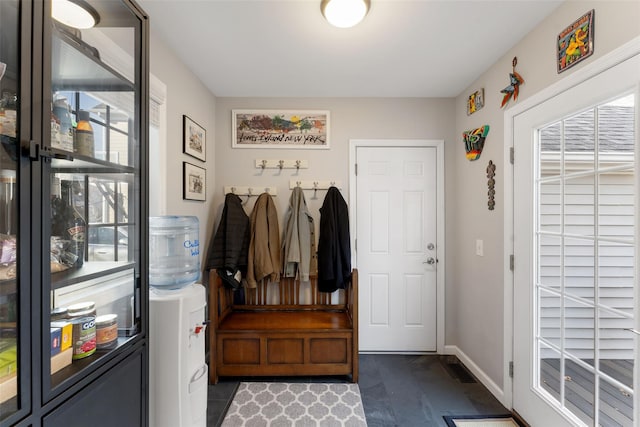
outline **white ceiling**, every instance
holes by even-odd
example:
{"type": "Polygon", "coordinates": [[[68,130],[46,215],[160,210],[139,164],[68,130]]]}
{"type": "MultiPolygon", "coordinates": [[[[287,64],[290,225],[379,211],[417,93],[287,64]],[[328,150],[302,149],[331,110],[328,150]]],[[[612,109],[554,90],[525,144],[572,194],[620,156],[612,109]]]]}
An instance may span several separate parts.
{"type": "MultiPolygon", "coordinates": [[[[327,24],[320,12],[320,0],[138,0],[150,17],[152,32],[163,39],[217,97],[454,97],[458,95],[558,6],[561,0],[460,1],[456,0],[372,0],[371,10],[362,23],[350,29],[339,29],[327,24]]],[[[550,49],[554,42],[551,34],[550,49]]]]}

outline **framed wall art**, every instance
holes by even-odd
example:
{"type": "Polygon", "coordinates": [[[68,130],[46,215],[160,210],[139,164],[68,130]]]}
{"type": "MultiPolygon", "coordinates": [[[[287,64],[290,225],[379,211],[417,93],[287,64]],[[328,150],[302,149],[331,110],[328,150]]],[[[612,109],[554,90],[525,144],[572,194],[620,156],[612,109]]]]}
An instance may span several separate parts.
{"type": "Polygon", "coordinates": [[[467,102],[467,115],[470,115],[478,111],[483,108],[484,104],[484,88],[482,88],[475,92],[468,97],[467,102]]]}
{"type": "Polygon", "coordinates": [[[190,200],[205,201],[206,191],[206,170],[202,168],[186,162],[183,162],[183,199],[190,200]]]}
{"type": "Polygon", "coordinates": [[[557,68],[558,74],[562,72],[585,59],[593,54],[594,46],[594,11],[593,9],[588,12],[579,18],[559,33],[557,41],[557,68]]]}
{"type": "Polygon", "coordinates": [[[187,116],[183,114],[183,152],[202,161],[206,161],[206,130],[187,116]]]}
{"type": "Polygon", "coordinates": [[[476,129],[463,132],[463,139],[465,144],[466,158],[471,161],[479,159],[483,149],[485,141],[490,129],[490,125],[485,125],[481,127],[476,129]]]}
{"type": "Polygon", "coordinates": [[[232,148],[272,148],[305,149],[329,149],[329,129],[330,115],[328,111],[308,110],[232,110],[232,148]]]}

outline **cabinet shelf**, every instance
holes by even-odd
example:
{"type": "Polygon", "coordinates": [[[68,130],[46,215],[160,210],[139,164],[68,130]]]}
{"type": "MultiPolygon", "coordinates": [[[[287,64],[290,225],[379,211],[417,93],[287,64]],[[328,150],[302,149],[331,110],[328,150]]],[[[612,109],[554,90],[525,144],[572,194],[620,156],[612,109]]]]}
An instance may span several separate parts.
{"type": "Polygon", "coordinates": [[[54,58],[52,69],[52,90],[57,91],[67,90],[82,91],[122,91],[131,92],[135,90],[134,84],[99,59],[96,50],[86,45],[80,40],[61,31],[53,29],[52,58],[54,58]]]}
{"type": "Polygon", "coordinates": [[[52,375],[51,378],[52,387],[55,387],[59,385],[67,379],[70,378],[88,368],[101,362],[104,357],[114,354],[117,348],[120,348],[136,338],[118,337],[117,341],[118,343],[116,348],[108,351],[97,351],[92,355],[81,359],[75,360],[69,365],[52,375]]]}
{"type": "Polygon", "coordinates": [[[55,149],[56,152],[65,153],[74,160],[60,159],[52,158],[52,166],[53,172],[67,172],[90,173],[111,173],[128,174],[135,173],[136,169],[131,166],[123,165],[86,156],[79,155],[75,153],[67,152],[63,150],[55,149]]]}
{"type": "Polygon", "coordinates": [[[52,280],[51,289],[53,290],[101,277],[108,274],[126,270],[134,267],[134,262],[124,262],[95,261],[91,262],[85,262],[81,268],[73,268],[52,274],[52,280]]]}

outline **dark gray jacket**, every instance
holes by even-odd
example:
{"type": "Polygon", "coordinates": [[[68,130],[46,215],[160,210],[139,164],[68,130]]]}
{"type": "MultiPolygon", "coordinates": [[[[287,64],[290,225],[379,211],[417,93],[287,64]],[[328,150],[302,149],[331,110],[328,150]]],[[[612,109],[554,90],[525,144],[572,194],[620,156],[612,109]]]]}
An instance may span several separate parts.
{"type": "Polygon", "coordinates": [[[250,223],[249,218],[245,212],[240,198],[236,194],[228,193],[225,197],[225,202],[220,223],[214,237],[210,242],[205,270],[217,269],[219,275],[226,285],[236,288],[241,284],[232,277],[239,271],[245,276],[247,270],[248,260],[248,251],[250,239],[250,223]]]}

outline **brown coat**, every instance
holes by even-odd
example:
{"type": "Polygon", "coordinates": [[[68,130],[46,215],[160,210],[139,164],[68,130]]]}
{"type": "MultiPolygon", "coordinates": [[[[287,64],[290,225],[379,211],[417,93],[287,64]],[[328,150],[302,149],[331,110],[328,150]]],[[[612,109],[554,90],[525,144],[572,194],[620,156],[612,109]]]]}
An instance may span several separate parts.
{"type": "Polygon", "coordinates": [[[247,286],[251,288],[255,288],[258,281],[263,279],[268,276],[272,282],[279,282],[280,278],[280,237],[277,211],[272,197],[267,193],[263,193],[258,197],[250,217],[250,224],[251,236],[248,255],[247,286]]]}

